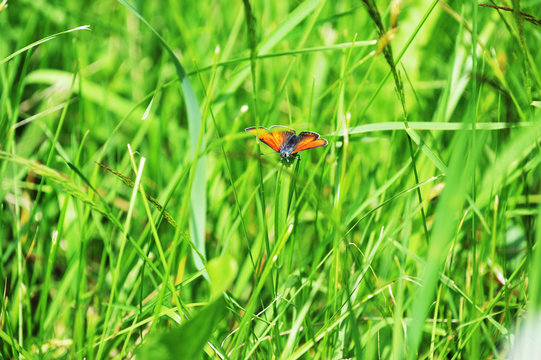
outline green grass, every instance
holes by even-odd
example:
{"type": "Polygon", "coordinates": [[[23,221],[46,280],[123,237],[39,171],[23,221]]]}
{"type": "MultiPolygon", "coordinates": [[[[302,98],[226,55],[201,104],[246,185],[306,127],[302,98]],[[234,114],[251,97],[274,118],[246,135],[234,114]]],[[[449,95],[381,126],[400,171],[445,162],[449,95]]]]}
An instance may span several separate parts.
{"type": "Polygon", "coordinates": [[[9,2],[0,12],[0,306],[0,358],[71,359],[138,358],[292,359],[393,358],[466,359],[503,358],[512,350],[516,330],[529,318],[536,319],[541,303],[540,203],[541,199],[541,102],[539,0],[495,4],[504,8],[479,7],[472,2],[402,2],[349,1],[121,2],[9,2]],[[302,160],[284,164],[272,150],[243,130],[247,127],[272,125],[315,131],[330,142],[327,146],[299,153],[302,160]]]}

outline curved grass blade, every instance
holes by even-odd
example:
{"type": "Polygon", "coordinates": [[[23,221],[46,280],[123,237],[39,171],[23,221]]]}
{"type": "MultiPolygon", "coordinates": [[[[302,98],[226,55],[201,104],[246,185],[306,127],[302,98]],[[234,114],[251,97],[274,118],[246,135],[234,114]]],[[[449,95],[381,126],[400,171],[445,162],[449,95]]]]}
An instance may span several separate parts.
{"type": "Polygon", "coordinates": [[[206,211],[206,158],[204,154],[200,155],[200,149],[205,149],[205,144],[203,138],[203,126],[198,101],[190,81],[185,70],[173,51],[162,37],[144,17],[133,7],[124,0],[118,0],[125,6],[135,15],[154,33],[170,56],[171,60],[175,66],[178,78],[181,84],[186,105],[190,137],[192,141],[190,145],[190,154],[194,162],[195,169],[192,169],[193,175],[193,180],[190,184],[191,188],[190,200],[191,204],[190,221],[190,232],[194,243],[197,249],[199,254],[203,256],[203,260],[198,256],[194,254],[194,260],[196,267],[200,270],[204,268],[203,261],[205,258],[205,233],[206,211]],[[192,187],[191,184],[198,184],[192,187]]]}
{"type": "Polygon", "coordinates": [[[77,27],[71,29],[60,32],[44,38],[26,46],[18,50],[1,60],[0,61],[0,65],[1,65],[7,62],[16,56],[30,49],[48,41],[53,39],[58,36],[61,35],[72,32],[82,30],[90,30],[90,25],[85,25],[77,27]]]}

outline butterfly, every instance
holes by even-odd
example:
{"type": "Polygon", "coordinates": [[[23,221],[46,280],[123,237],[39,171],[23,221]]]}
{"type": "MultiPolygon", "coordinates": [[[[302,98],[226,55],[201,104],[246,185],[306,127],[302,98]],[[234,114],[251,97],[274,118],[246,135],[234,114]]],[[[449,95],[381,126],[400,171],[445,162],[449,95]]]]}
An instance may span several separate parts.
{"type": "Polygon", "coordinates": [[[282,159],[289,161],[290,157],[295,157],[298,152],[304,150],[315,148],[327,145],[328,141],[326,139],[320,138],[320,134],[309,131],[302,131],[297,135],[295,131],[289,128],[281,126],[273,125],[268,129],[261,127],[250,127],[245,129],[245,131],[253,134],[259,138],[264,143],[279,153],[282,159]]]}

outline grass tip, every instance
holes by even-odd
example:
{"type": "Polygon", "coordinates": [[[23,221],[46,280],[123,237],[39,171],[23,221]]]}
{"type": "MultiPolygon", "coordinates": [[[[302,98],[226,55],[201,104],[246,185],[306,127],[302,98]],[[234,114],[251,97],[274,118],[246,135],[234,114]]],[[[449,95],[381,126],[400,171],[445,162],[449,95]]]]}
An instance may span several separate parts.
{"type": "Polygon", "coordinates": [[[146,120],[149,114],[150,114],[150,110],[151,110],[154,98],[152,98],[149,104],[145,110],[141,118],[142,121],[146,120]]]}

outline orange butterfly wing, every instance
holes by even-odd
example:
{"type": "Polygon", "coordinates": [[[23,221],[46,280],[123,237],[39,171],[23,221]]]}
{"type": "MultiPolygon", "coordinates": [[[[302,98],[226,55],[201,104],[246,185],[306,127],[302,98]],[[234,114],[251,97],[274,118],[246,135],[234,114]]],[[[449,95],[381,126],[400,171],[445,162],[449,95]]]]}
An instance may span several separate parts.
{"type": "Polygon", "coordinates": [[[274,150],[279,151],[280,144],[277,140],[272,133],[269,132],[266,128],[262,127],[251,127],[245,129],[246,132],[250,132],[256,136],[263,142],[274,150]]]}
{"type": "Polygon", "coordinates": [[[245,131],[253,134],[259,138],[263,142],[274,150],[278,152],[280,151],[280,146],[286,141],[288,137],[296,133],[292,130],[284,127],[278,126],[273,126],[268,130],[263,127],[254,127],[246,128],[245,131]]]}
{"type": "Polygon", "coordinates": [[[324,146],[328,144],[327,140],[319,137],[318,133],[307,131],[303,131],[298,135],[299,141],[296,147],[291,153],[294,154],[300,151],[314,148],[324,146]]]}

